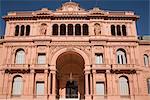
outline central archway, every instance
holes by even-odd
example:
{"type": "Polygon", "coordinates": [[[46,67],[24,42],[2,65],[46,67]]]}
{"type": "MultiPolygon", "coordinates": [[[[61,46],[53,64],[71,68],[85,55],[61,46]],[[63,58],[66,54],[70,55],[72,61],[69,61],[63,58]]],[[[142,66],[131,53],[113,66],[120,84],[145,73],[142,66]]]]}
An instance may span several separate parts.
{"type": "Polygon", "coordinates": [[[67,51],[59,55],[56,61],[56,66],[57,72],[56,76],[57,80],[56,85],[57,97],[60,98],[77,98],[84,99],[85,90],[84,81],[84,70],[85,62],[82,56],[79,54],[73,51],[67,51]]]}

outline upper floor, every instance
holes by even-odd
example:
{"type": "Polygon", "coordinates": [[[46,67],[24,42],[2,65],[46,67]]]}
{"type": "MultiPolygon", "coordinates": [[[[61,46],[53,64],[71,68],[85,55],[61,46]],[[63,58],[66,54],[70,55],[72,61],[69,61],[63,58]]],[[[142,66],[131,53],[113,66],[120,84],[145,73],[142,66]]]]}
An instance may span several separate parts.
{"type": "Polygon", "coordinates": [[[59,8],[54,11],[50,10],[47,8],[43,8],[40,10],[35,11],[9,12],[8,15],[4,16],[3,18],[6,22],[5,37],[14,37],[21,38],[26,37],[47,36],[53,37],[60,36],[65,36],[70,37],[74,36],[79,37],[83,36],[87,37],[92,36],[92,37],[97,36],[103,36],[108,38],[111,37],[117,38],[120,37],[124,38],[129,37],[135,37],[133,38],[134,40],[136,36],[137,38],[136,24],[136,20],[140,17],[136,15],[135,16],[134,12],[128,11],[106,11],[96,7],[92,9],[88,10],[81,8],[79,4],[74,2],[66,2],[59,8]]]}

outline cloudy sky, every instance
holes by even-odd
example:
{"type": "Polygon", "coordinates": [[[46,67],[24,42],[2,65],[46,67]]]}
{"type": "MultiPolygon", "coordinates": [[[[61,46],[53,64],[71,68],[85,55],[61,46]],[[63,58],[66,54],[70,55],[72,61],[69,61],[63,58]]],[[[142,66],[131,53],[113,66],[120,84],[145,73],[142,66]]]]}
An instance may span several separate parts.
{"type": "MultiPolygon", "coordinates": [[[[85,9],[88,10],[92,8],[97,6],[98,7],[104,10],[109,10],[116,11],[114,10],[129,11],[134,11],[138,16],[139,14],[140,18],[137,22],[137,27],[138,35],[150,35],[150,0],[72,0],[72,1],[80,3],[80,6],[85,9]]],[[[14,11],[33,11],[38,10],[42,8],[50,8],[48,9],[54,10],[58,8],[65,2],[69,1],[71,0],[0,0],[0,35],[3,35],[5,32],[5,23],[1,16],[3,16],[7,15],[7,12],[14,11]]]]}

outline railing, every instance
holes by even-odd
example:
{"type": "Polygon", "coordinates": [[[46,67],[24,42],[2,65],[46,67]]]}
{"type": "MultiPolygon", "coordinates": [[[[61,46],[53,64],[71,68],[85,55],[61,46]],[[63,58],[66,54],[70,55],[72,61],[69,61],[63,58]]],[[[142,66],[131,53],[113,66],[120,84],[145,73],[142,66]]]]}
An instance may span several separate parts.
{"type": "Polygon", "coordinates": [[[6,69],[21,69],[19,70],[24,69],[30,69],[30,65],[28,64],[8,64],[3,68],[6,69]]]}
{"type": "Polygon", "coordinates": [[[112,64],[111,67],[111,69],[119,69],[117,70],[125,69],[123,70],[131,69],[135,69],[137,67],[133,64],[112,64]]]}
{"type": "Polygon", "coordinates": [[[100,70],[98,69],[102,70],[105,70],[110,69],[110,66],[105,64],[94,64],[92,67],[92,69],[100,70]]]}

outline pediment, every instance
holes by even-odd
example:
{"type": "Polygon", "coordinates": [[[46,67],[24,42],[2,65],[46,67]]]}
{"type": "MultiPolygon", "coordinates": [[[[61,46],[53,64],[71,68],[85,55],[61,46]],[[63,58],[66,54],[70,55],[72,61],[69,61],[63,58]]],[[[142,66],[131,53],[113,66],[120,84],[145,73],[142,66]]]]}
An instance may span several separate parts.
{"type": "Polygon", "coordinates": [[[53,12],[47,8],[42,8],[42,9],[35,12],[33,13],[36,15],[49,15],[53,12]]]}
{"type": "Polygon", "coordinates": [[[81,8],[79,4],[74,2],[67,2],[63,4],[62,7],[61,7],[55,11],[58,12],[73,12],[73,11],[77,12],[86,11],[82,8],[81,8]]]}
{"type": "Polygon", "coordinates": [[[92,9],[89,11],[89,13],[94,14],[99,14],[104,15],[106,12],[105,11],[100,9],[101,8],[96,7],[92,9]]]}

